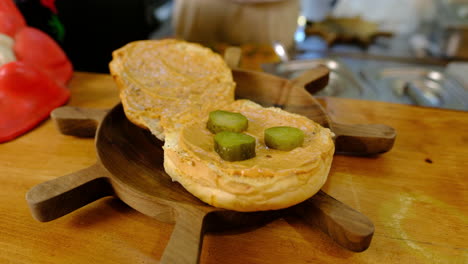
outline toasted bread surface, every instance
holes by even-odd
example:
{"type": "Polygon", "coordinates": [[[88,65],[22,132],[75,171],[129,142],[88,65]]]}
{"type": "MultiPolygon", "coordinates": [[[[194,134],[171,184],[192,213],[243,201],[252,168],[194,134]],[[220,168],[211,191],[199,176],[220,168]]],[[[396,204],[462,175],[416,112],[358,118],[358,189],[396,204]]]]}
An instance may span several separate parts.
{"type": "Polygon", "coordinates": [[[181,125],[213,109],[232,102],[234,98],[234,84],[231,72],[222,58],[211,50],[200,45],[179,40],[171,39],[164,40],[148,40],[132,42],[113,52],[113,59],[109,65],[110,71],[119,89],[119,93],[127,118],[138,126],[150,129],[155,136],[163,140],[166,131],[177,129],[181,125]]]}

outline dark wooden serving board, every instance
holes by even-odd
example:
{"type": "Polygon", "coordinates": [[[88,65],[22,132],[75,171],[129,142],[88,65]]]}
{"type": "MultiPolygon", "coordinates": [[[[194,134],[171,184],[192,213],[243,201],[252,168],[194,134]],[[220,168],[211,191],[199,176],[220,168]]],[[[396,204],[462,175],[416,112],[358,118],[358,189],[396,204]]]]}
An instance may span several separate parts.
{"type": "MultiPolygon", "coordinates": [[[[134,125],[126,119],[121,104],[110,111],[88,110],[73,108],[60,108],[52,114],[63,133],[84,136],[90,136],[99,122],[95,138],[98,160],[95,165],[77,172],[37,185],[27,193],[26,198],[33,216],[40,221],[49,221],[60,217],[104,196],[114,195],[138,211],[164,222],[175,223],[174,231],[162,257],[161,263],[198,263],[204,232],[222,230],[243,226],[256,225],[271,221],[285,214],[296,215],[305,221],[316,225],[340,245],[352,251],[363,251],[369,246],[374,230],[373,224],[367,217],[336,200],[321,191],[302,203],[287,209],[275,211],[244,213],[225,210],[207,205],[190,194],[180,185],[171,181],[170,177],[164,171],[162,142],[158,140],[147,131],[134,125]]],[[[234,77],[238,84],[237,95],[241,97],[247,97],[265,105],[278,105],[294,112],[303,113],[335,131],[336,125],[330,121],[321,107],[304,89],[295,88],[299,82],[264,82],[259,85],[253,83],[251,73],[234,70],[234,77]],[[269,99],[275,92],[281,95],[269,99]],[[296,95],[299,91],[304,91],[300,96],[296,95]]],[[[391,143],[376,147],[357,148],[359,154],[374,154],[390,150],[391,143]]],[[[385,127],[384,131],[375,132],[367,143],[379,142],[378,138],[389,141],[391,128],[385,127]]],[[[363,137],[369,137],[369,132],[363,133],[355,129],[348,137],[361,143],[363,137]]]]}

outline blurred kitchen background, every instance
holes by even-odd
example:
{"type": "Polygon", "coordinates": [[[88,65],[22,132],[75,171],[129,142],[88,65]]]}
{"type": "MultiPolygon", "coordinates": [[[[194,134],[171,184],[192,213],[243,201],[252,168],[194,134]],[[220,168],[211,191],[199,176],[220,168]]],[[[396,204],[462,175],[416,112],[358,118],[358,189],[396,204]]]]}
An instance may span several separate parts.
{"type": "Polygon", "coordinates": [[[393,102],[468,111],[468,0],[237,0],[79,0],[15,0],[29,24],[40,28],[55,38],[65,50],[77,71],[108,72],[107,64],[111,59],[112,51],[134,40],[176,37],[201,43],[221,53],[229,46],[239,46],[242,50],[240,67],[273,73],[290,79],[305,70],[322,65],[328,67],[331,73],[329,85],[316,95],[321,95],[393,102]]]}

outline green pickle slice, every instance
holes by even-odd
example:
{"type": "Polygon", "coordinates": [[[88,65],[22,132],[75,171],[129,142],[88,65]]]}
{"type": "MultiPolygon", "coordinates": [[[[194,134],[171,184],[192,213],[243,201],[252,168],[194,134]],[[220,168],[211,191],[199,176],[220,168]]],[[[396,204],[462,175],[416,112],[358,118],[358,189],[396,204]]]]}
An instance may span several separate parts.
{"type": "Polygon", "coordinates": [[[264,132],[264,138],[266,146],[270,148],[286,151],[291,150],[302,145],[304,141],[304,132],[297,128],[285,126],[280,126],[276,127],[267,128],[264,132]]]}
{"type": "Polygon", "coordinates": [[[246,130],[248,126],[248,122],[247,118],[243,115],[239,113],[232,112],[220,110],[216,110],[209,113],[209,119],[207,123],[207,127],[211,132],[215,134],[224,131],[238,132],[242,132],[246,130]]]}
{"type": "Polygon", "coordinates": [[[215,151],[219,154],[222,159],[229,161],[240,161],[252,158],[256,156],[255,149],[256,141],[254,137],[245,134],[234,132],[226,131],[217,133],[214,137],[214,145],[215,151]]]}

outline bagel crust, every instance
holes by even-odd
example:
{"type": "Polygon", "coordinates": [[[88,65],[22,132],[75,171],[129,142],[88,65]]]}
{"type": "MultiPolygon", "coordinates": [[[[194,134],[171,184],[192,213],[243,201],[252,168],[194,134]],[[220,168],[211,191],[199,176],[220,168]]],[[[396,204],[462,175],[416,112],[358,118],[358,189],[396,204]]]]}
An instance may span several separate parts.
{"type": "Polygon", "coordinates": [[[110,71],[119,89],[119,95],[127,117],[131,122],[143,128],[150,129],[157,138],[164,140],[165,132],[175,130],[188,121],[211,110],[234,101],[234,84],[231,72],[221,56],[207,48],[197,44],[174,39],[166,39],[164,40],[146,40],[132,42],[113,52],[113,59],[109,65],[110,71]]]}
{"type": "Polygon", "coordinates": [[[164,148],[164,166],[167,173],[176,181],[180,183],[190,192],[208,204],[218,207],[242,212],[271,210],[285,208],[304,201],[319,191],[326,181],[333,157],[334,147],[330,130],[321,126],[305,117],[287,112],[277,108],[266,108],[247,100],[239,100],[220,109],[241,113],[249,119],[249,128],[244,132],[256,138],[256,157],[244,161],[230,162],[221,159],[214,150],[213,135],[206,128],[207,117],[193,122],[184,126],[180,133],[167,133],[164,148]],[[305,138],[303,146],[289,151],[282,151],[267,148],[263,140],[263,132],[265,128],[282,125],[291,126],[299,128],[305,132],[305,138]]]}

